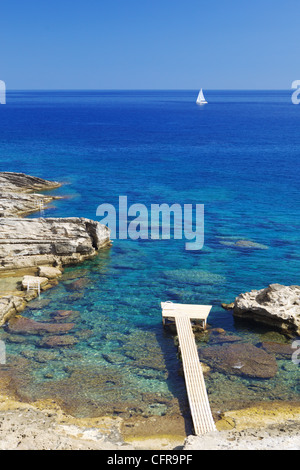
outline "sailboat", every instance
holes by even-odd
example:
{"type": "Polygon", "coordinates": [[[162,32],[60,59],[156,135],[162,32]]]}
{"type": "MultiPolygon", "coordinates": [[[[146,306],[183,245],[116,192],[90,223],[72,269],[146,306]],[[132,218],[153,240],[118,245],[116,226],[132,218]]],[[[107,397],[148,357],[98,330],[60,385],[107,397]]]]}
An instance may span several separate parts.
{"type": "Polygon", "coordinates": [[[198,95],[196,102],[199,105],[205,104],[208,102],[205,99],[202,88],[201,89],[198,95]]]}

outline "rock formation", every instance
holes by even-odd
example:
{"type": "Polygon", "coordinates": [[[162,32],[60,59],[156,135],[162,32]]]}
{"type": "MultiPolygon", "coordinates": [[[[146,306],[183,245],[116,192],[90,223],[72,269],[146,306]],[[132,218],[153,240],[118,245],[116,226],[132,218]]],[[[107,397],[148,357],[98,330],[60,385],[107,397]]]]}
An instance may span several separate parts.
{"type": "Polygon", "coordinates": [[[78,263],[95,256],[100,249],[110,244],[110,230],[105,226],[92,220],[83,218],[47,218],[25,219],[20,217],[37,211],[57,197],[51,196],[46,196],[35,191],[55,189],[61,185],[56,182],[52,182],[20,173],[0,172],[0,276],[24,276],[22,284],[23,291],[18,292],[14,295],[7,295],[0,298],[0,326],[25,308],[28,301],[36,297],[39,290],[43,291],[57,284],[58,280],[62,273],[62,266],[78,263]]]}
{"type": "Polygon", "coordinates": [[[300,286],[286,286],[278,284],[273,284],[264,289],[256,290],[239,295],[235,300],[233,308],[233,315],[237,318],[250,320],[270,326],[274,329],[279,329],[289,336],[300,335],[300,286]]]}
{"type": "Polygon", "coordinates": [[[7,296],[2,296],[0,299],[0,326],[7,322],[11,317],[16,315],[24,310],[27,304],[27,302],[22,298],[18,296],[15,296],[9,295],[7,296]]]}
{"type": "Polygon", "coordinates": [[[205,347],[201,348],[199,352],[200,359],[211,367],[215,368],[230,375],[237,375],[241,376],[265,379],[274,377],[278,370],[277,364],[274,356],[268,353],[263,349],[256,347],[249,343],[240,343],[228,344],[224,344],[205,347]]]}
{"type": "Polygon", "coordinates": [[[20,173],[0,172],[0,217],[18,217],[27,215],[36,211],[53,200],[58,198],[54,196],[46,196],[42,194],[37,194],[36,191],[56,189],[61,186],[60,183],[47,181],[39,178],[30,176],[20,173]]]}
{"type": "Polygon", "coordinates": [[[105,226],[97,222],[88,219],[80,218],[70,218],[60,219],[48,218],[30,219],[8,218],[0,218],[0,274],[5,271],[19,269],[36,268],[43,265],[50,266],[54,266],[77,263],[87,259],[95,255],[99,249],[103,247],[109,243],[109,229],[105,226]]]}

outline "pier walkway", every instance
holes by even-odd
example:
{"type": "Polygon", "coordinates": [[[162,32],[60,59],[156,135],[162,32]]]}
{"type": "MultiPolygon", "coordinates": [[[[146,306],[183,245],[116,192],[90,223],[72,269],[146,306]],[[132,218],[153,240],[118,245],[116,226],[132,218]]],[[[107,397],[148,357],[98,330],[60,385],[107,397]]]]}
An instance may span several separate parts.
{"type": "Polygon", "coordinates": [[[196,436],[217,430],[212,416],[202,369],[199,359],[193,331],[192,329],[191,320],[201,320],[205,330],[208,316],[212,306],[177,304],[170,302],[161,302],[163,322],[163,325],[167,319],[174,319],[177,330],[185,380],[188,398],[196,436]]]}

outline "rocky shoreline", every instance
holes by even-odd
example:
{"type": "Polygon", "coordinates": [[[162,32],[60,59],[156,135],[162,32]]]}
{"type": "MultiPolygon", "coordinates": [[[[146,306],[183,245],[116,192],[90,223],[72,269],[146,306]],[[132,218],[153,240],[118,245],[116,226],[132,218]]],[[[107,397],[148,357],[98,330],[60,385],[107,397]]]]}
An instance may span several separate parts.
{"type": "Polygon", "coordinates": [[[21,403],[11,398],[0,396],[0,450],[112,450],[116,451],[159,450],[163,451],[174,450],[185,452],[203,450],[300,450],[300,411],[299,406],[285,403],[262,404],[254,407],[226,412],[217,424],[218,431],[201,436],[168,435],[158,432],[156,422],[150,423],[148,436],[128,435],[124,429],[124,421],[120,418],[75,418],[68,415],[52,400],[37,402],[33,404],[21,403]]]}
{"type": "MultiPolygon", "coordinates": [[[[224,413],[217,422],[218,433],[201,437],[190,436],[186,439],[183,426],[178,426],[173,417],[158,420],[150,418],[134,418],[126,423],[123,418],[99,418],[79,420],[65,414],[54,401],[24,404],[11,394],[0,396],[0,449],[87,449],[128,450],[147,449],[162,450],[180,448],[186,450],[256,448],[298,448],[300,428],[300,407],[277,402],[277,410],[264,404],[260,409],[241,410],[224,413]],[[180,429],[179,435],[172,435],[172,429],[180,429]],[[147,435],[140,432],[141,428],[147,429],[147,435]]],[[[47,341],[41,344],[46,348],[69,347],[76,338],[67,334],[72,328],[72,320],[66,317],[67,322],[49,323],[35,321],[20,315],[29,303],[42,292],[57,285],[66,265],[76,264],[93,257],[102,249],[110,245],[109,229],[97,222],[83,218],[47,218],[27,219],[23,217],[42,209],[58,197],[39,193],[57,188],[61,185],[19,173],[0,172],[0,282],[4,282],[0,299],[0,327],[4,325],[7,331],[16,334],[41,333],[43,342],[43,332],[47,341]]],[[[278,372],[275,357],[291,356],[291,345],[266,342],[258,347],[242,343],[240,339],[219,329],[210,333],[210,344],[200,350],[200,360],[207,365],[227,373],[228,368],[236,375],[244,375],[261,379],[272,377],[278,372]]],[[[235,318],[265,323],[280,328],[287,336],[299,333],[299,286],[284,286],[272,285],[261,291],[254,291],[238,296],[233,303],[222,307],[232,310],[235,318]]],[[[6,381],[5,372],[3,380],[0,373],[1,385],[6,381]]]]}
{"type": "Polygon", "coordinates": [[[24,173],[0,172],[0,217],[23,217],[37,211],[59,197],[45,195],[38,193],[41,191],[50,191],[58,188],[62,185],[57,182],[52,182],[35,177],[23,174],[24,173]]]}
{"type": "Polygon", "coordinates": [[[236,318],[249,320],[269,326],[273,329],[281,330],[284,334],[290,337],[300,336],[300,286],[286,286],[278,284],[271,284],[266,288],[259,290],[255,290],[239,295],[235,300],[233,307],[233,313],[236,318]]]}
{"type": "Polygon", "coordinates": [[[6,295],[3,291],[0,300],[0,326],[6,322],[15,315],[20,313],[25,309],[28,302],[37,297],[39,293],[57,285],[65,265],[77,264],[93,257],[103,248],[110,245],[110,232],[107,227],[95,221],[83,218],[46,218],[26,219],[22,217],[40,210],[42,203],[43,207],[58,197],[38,193],[35,191],[50,190],[60,187],[60,183],[47,181],[20,173],[0,172],[0,279],[8,277],[17,278],[22,278],[21,285],[6,295]]]}

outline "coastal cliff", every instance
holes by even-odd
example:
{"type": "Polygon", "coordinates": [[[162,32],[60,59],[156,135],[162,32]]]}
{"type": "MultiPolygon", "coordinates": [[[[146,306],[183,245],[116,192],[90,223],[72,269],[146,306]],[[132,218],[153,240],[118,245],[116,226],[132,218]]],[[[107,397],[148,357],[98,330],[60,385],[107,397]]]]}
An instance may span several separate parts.
{"type": "Polygon", "coordinates": [[[91,220],[83,218],[66,218],[60,219],[50,218],[28,219],[6,218],[0,218],[0,273],[18,269],[35,268],[42,265],[55,266],[59,265],[72,264],[83,261],[95,255],[99,249],[105,246],[109,243],[109,229],[105,226],[91,220]]]}
{"type": "Polygon", "coordinates": [[[60,187],[62,185],[57,182],[52,182],[35,177],[23,174],[24,173],[0,172],[0,217],[21,217],[37,211],[42,206],[58,198],[54,196],[45,195],[35,192],[52,190],[60,187]]]}
{"type": "Polygon", "coordinates": [[[259,290],[254,290],[239,295],[232,304],[234,317],[240,319],[249,320],[269,326],[275,329],[279,329],[288,336],[300,336],[300,286],[285,286],[278,284],[271,284],[266,288],[259,290]]]}
{"type": "Polygon", "coordinates": [[[0,299],[0,326],[12,316],[22,311],[26,307],[27,302],[38,295],[38,289],[45,290],[55,285],[62,272],[63,266],[75,264],[94,257],[100,249],[110,244],[110,230],[105,226],[92,220],[84,218],[46,218],[26,219],[22,217],[35,212],[58,197],[35,192],[58,188],[60,183],[48,181],[20,173],[0,172],[0,277],[10,277],[23,276],[22,290],[12,293],[2,292],[0,299]],[[31,286],[35,289],[26,289],[31,286]]]}

